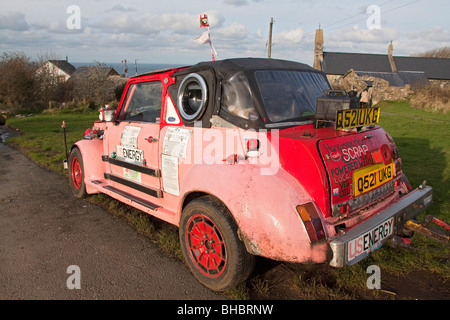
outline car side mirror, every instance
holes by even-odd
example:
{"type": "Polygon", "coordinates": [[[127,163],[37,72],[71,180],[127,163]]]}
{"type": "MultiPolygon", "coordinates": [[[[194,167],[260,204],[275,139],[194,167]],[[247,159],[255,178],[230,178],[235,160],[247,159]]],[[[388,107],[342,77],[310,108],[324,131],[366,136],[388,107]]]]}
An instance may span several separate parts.
{"type": "Polygon", "coordinates": [[[114,121],[115,117],[115,110],[111,109],[101,109],[99,115],[99,119],[102,121],[108,121],[106,122],[114,121]]]}

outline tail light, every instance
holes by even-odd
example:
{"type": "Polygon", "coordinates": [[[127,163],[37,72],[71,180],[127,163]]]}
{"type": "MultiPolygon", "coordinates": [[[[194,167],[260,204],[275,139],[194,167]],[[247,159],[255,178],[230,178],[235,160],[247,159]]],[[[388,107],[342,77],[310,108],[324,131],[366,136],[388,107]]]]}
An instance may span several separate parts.
{"type": "Polygon", "coordinates": [[[381,145],[380,149],[372,151],[371,154],[373,162],[374,163],[383,163],[387,165],[387,164],[391,163],[393,158],[394,152],[391,153],[391,152],[388,145],[381,145]]]}
{"type": "Polygon", "coordinates": [[[312,202],[297,206],[297,210],[302,220],[309,237],[311,243],[315,242],[325,237],[325,234],[321,220],[314,204],[312,202]]]}

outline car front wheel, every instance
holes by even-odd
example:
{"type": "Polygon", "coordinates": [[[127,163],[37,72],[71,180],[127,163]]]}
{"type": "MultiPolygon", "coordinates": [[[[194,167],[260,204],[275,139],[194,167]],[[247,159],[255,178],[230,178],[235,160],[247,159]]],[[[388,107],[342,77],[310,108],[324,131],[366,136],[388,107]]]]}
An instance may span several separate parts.
{"type": "Polygon", "coordinates": [[[71,188],[76,197],[81,198],[85,197],[87,193],[86,194],[86,189],[84,179],[84,167],[81,153],[78,148],[74,148],[71,152],[68,160],[69,164],[69,180],[71,188]]]}

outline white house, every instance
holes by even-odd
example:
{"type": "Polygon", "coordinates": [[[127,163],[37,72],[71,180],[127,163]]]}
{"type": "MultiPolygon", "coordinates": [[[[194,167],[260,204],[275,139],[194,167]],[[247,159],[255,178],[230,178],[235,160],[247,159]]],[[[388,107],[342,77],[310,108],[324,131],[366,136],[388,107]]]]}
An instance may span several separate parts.
{"type": "Polygon", "coordinates": [[[45,70],[46,73],[49,74],[55,75],[58,80],[58,82],[64,82],[68,80],[74,73],[76,70],[76,68],[66,60],[48,60],[41,68],[41,70],[45,70]]]}

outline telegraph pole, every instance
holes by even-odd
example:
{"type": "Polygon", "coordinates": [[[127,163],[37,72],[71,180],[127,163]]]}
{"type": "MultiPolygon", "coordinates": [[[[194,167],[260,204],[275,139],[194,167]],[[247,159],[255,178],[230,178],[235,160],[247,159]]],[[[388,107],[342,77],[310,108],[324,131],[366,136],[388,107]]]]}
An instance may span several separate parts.
{"type": "Polygon", "coordinates": [[[270,23],[269,39],[268,50],[268,58],[271,59],[271,55],[272,39],[273,22],[273,18],[271,18],[270,23]]]}

